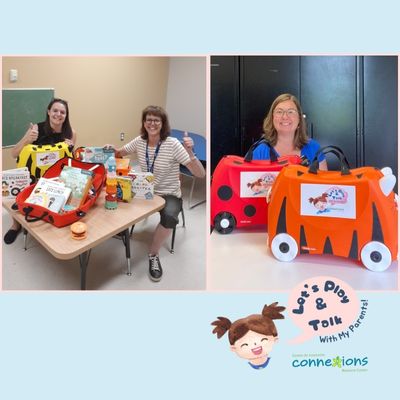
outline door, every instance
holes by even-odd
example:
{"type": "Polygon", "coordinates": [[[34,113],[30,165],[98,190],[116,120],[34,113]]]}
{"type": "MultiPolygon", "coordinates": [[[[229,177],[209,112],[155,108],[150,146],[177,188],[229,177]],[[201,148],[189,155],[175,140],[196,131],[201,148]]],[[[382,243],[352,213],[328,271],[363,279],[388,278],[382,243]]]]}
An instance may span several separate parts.
{"type": "Polygon", "coordinates": [[[241,155],[245,154],[251,145],[261,137],[263,133],[263,121],[266,116],[273,101],[277,96],[283,93],[290,93],[298,97],[300,92],[299,57],[295,56],[246,56],[240,58],[240,91],[241,95],[240,108],[241,142],[241,155]]]}
{"type": "Polygon", "coordinates": [[[391,167],[396,177],[398,168],[397,162],[398,152],[398,86],[397,76],[398,70],[398,58],[394,56],[369,56],[364,58],[364,110],[364,159],[365,165],[375,166],[381,168],[387,166],[391,167]]]}
{"type": "Polygon", "coordinates": [[[240,150],[239,109],[239,76],[238,57],[230,56],[213,56],[211,59],[211,174],[220,160],[224,155],[235,154],[239,154],[240,150]]]}
{"type": "MultiPolygon", "coordinates": [[[[336,145],[343,150],[351,166],[355,168],[357,157],[357,108],[356,73],[356,57],[348,56],[340,56],[336,57],[328,56],[309,57],[303,56],[300,61],[301,87],[300,101],[306,118],[309,136],[318,141],[321,146],[330,145],[336,145]]],[[[334,157],[328,156],[328,164],[330,169],[338,169],[339,163],[334,157]]]]}

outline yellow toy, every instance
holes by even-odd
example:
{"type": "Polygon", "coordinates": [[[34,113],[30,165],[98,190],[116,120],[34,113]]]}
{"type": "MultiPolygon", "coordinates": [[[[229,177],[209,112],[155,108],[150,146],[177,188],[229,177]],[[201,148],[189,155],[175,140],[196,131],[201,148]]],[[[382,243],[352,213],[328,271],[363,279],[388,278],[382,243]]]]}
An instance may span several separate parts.
{"type": "Polygon", "coordinates": [[[34,183],[57,161],[65,156],[72,157],[72,154],[66,142],[60,142],[53,145],[35,145],[31,144],[24,146],[17,159],[17,167],[27,167],[30,172],[32,181],[34,183]]]}

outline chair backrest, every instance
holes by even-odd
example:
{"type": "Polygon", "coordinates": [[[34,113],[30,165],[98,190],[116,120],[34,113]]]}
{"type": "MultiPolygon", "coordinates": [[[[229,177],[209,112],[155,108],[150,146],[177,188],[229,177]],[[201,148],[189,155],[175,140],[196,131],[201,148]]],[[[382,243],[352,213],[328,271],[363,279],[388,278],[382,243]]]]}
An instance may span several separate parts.
{"type": "MultiPolygon", "coordinates": [[[[194,151],[198,159],[202,161],[206,161],[206,138],[201,135],[195,133],[189,132],[188,133],[189,137],[191,137],[194,143],[194,151]]],[[[171,137],[177,138],[178,140],[182,141],[183,139],[184,131],[175,129],[171,129],[171,137]]]]}

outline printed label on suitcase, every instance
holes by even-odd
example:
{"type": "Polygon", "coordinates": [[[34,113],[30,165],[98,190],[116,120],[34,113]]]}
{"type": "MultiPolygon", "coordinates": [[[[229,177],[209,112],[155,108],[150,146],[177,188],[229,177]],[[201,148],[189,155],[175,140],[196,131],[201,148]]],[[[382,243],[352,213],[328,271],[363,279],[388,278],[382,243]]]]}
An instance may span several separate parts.
{"type": "Polygon", "coordinates": [[[356,219],[356,193],[355,186],[339,185],[307,184],[301,184],[301,215],[306,216],[315,216],[336,218],[356,219]]]}
{"type": "Polygon", "coordinates": [[[49,152],[37,153],[36,156],[36,165],[39,167],[50,165],[52,165],[57,161],[60,159],[60,155],[59,151],[54,151],[56,152],[49,152]]]}
{"type": "Polygon", "coordinates": [[[269,172],[261,171],[254,171],[250,172],[240,172],[240,197],[244,198],[265,197],[267,194],[269,189],[272,185],[278,175],[279,171],[273,171],[269,172]]]}

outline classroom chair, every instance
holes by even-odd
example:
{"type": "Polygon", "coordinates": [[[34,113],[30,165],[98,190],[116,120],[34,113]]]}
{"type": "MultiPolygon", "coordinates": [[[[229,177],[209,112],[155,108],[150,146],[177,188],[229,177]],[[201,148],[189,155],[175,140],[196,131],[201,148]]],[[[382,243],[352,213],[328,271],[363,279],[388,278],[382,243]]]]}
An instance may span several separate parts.
{"type": "MultiPolygon", "coordinates": [[[[196,156],[200,161],[206,168],[206,139],[202,136],[196,133],[188,132],[188,135],[193,139],[194,143],[194,151],[196,156]]],[[[189,209],[191,209],[205,202],[205,199],[195,204],[192,204],[193,193],[196,181],[196,177],[192,175],[188,168],[182,165],[180,167],[180,173],[192,179],[192,182],[188,201],[189,209]]],[[[183,141],[184,131],[173,129],[171,131],[171,136],[176,138],[182,142],[183,141]]]]}

